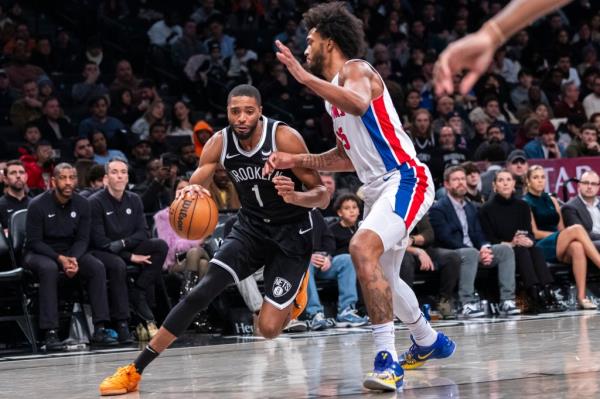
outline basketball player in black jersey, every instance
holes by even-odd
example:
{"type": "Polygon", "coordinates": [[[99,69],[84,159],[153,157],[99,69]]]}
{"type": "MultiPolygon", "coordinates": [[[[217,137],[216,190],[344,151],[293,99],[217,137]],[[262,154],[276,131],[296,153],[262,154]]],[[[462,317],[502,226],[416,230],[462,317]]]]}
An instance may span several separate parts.
{"type": "Polygon", "coordinates": [[[123,394],[137,390],[143,369],[184,332],[197,313],[206,308],[211,301],[228,286],[244,279],[264,265],[265,296],[258,323],[260,332],[266,339],[278,336],[289,320],[301,313],[306,302],[305,291],[303,301],[295,301],[307,274],[312,250],[312,222],[310,211],[313,207],[327,208],[330,198],[316,171],[302,168],[276,170],[263,177],[262,169],[271,152],[308,153],[306,146],[298,132],[283,123],[269,119],[262,115],[261,98],[257,89],[249,85],[239,85],[229,93],[227,107],[229,126],[214,135],[205,145],[198,166],[185,190],[200,195],[210,195],[206,189],[218,164],[222,164],[228,172],[236,187],[242,206],[232,230],[210,263],[208,272],[190,294],[174,307],[157,333],[133,363],[118,369],[114,375],[105,379],[100,386],[100,394],[105,395],[123,394]]]}

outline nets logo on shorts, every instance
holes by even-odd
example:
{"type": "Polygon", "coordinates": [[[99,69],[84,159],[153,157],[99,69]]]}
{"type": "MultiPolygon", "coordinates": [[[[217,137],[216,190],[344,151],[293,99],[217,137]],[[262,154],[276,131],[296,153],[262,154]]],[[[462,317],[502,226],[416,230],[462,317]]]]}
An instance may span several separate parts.
{"type": "Polygon", "coordinates": [[[277,277],[274,282],[273,287],[273,295],[276,297],[280,297],[286,294],[291,288],[291,283],[288,281],[280,277],[277,277]]]}

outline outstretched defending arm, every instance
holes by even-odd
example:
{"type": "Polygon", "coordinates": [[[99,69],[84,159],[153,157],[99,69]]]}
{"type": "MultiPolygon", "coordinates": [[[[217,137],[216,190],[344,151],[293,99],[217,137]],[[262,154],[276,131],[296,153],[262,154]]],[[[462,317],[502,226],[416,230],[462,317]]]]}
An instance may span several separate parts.
{"type": "Polygon", "coordinates": [[[453,76],[465,69],[469,71],[460,83],[460,92],[464,94],[468,93],[481,75],[486,71],[492,60],[494,52],[509,38],[530,23],[570,2],[572,0],[513,0],[500,12],[482,26],[480,30],[450,44],[441,54],[434,68],[434,79],[435,89],[438,96],[444,93],[454,94],[453,76]]]}

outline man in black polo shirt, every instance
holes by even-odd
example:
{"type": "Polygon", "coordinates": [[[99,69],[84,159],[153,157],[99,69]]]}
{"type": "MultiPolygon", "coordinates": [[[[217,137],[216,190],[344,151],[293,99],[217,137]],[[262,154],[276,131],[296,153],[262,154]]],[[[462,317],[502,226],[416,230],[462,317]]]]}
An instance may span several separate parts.
{"type": "Polygon", "coordinates": [[[27,208],[30,200],[26,193],[27,174],[23,165],[20,160],[14,160],[7,162],[4,172],[6,192],[0,199],[0,222],[5,230],[10,227],[10,220],[13,213],[19,210],[27,208]]]}
{"type": "Polygon", "coordinates": [[[68,279],[78,275],[86,282],[92,308],[95,330],[92,341],[99,344],[115,344],[116,340],[108,330],[104,328],[104,323],[109,321],[109,314],[105,272],[102,264],[87,252],[89,242],[91,217],[89,204],[86,199],[73,192],[78,178],[75,170],[70,164],[62,163],[54,168],[52,179],[54,189],[47,191],[31,200],[28,209],[26,224],[26,245],[25,266],[35,272],[39,278],[40,328],[46,331],[46,345],[48,349],[56,349],[61,346],[57,331],[59,326],[57,289],[58,285],[59,271],[63,270],[68,279]]]}
{"type": "Polygon", "coordinates": [[[147,322],[149,334],[153,335],[156,331],[155,319],[146,297],[147,288],[152,287],[160,275],[168,250],[167,244],[162,240],[149,238],[141,199],[137,194],[127,191],[128,177],[128,164],[123,159],[111,159],[105,166],[105,188],[89,197],[92,215],[92,244],[97,249],[93,251],[94,256],[104,264],[111,282],[110,287],[111,302],[113,306],[113,318],[120,321],[128,319],[128,306],[126,282],[126,264],[135,264],[141,266],[141,272],[136,280],[131,293],[131,299],[134,310],[147,322]]]}

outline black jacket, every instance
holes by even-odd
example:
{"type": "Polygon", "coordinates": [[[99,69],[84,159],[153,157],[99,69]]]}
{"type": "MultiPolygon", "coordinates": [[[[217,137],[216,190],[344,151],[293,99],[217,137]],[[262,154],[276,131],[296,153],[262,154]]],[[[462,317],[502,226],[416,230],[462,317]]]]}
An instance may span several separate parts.
{"type": "Polygon", "coordinates": [[[148,239],[147,225],[140,196],[126,190],[120,202],[114,198],[106,188],[89,197],[91,209],[92,221],[91,239],[93,247],[117,254],[129,262],[133,250],[142,242],[148,239]]]}
{"type": "Polygon", "coordinates": [[[60,204],[54,194],[54,189],[43,193],[31,200],[28,209],[26,223],[26,251],[46,256],[57,260],[59,255],[69,256],[79,258],[87,252],[90,235],[90,225],[91,219],[89,203],[86,199],[75,193],[66,204],[60,204]]]}

